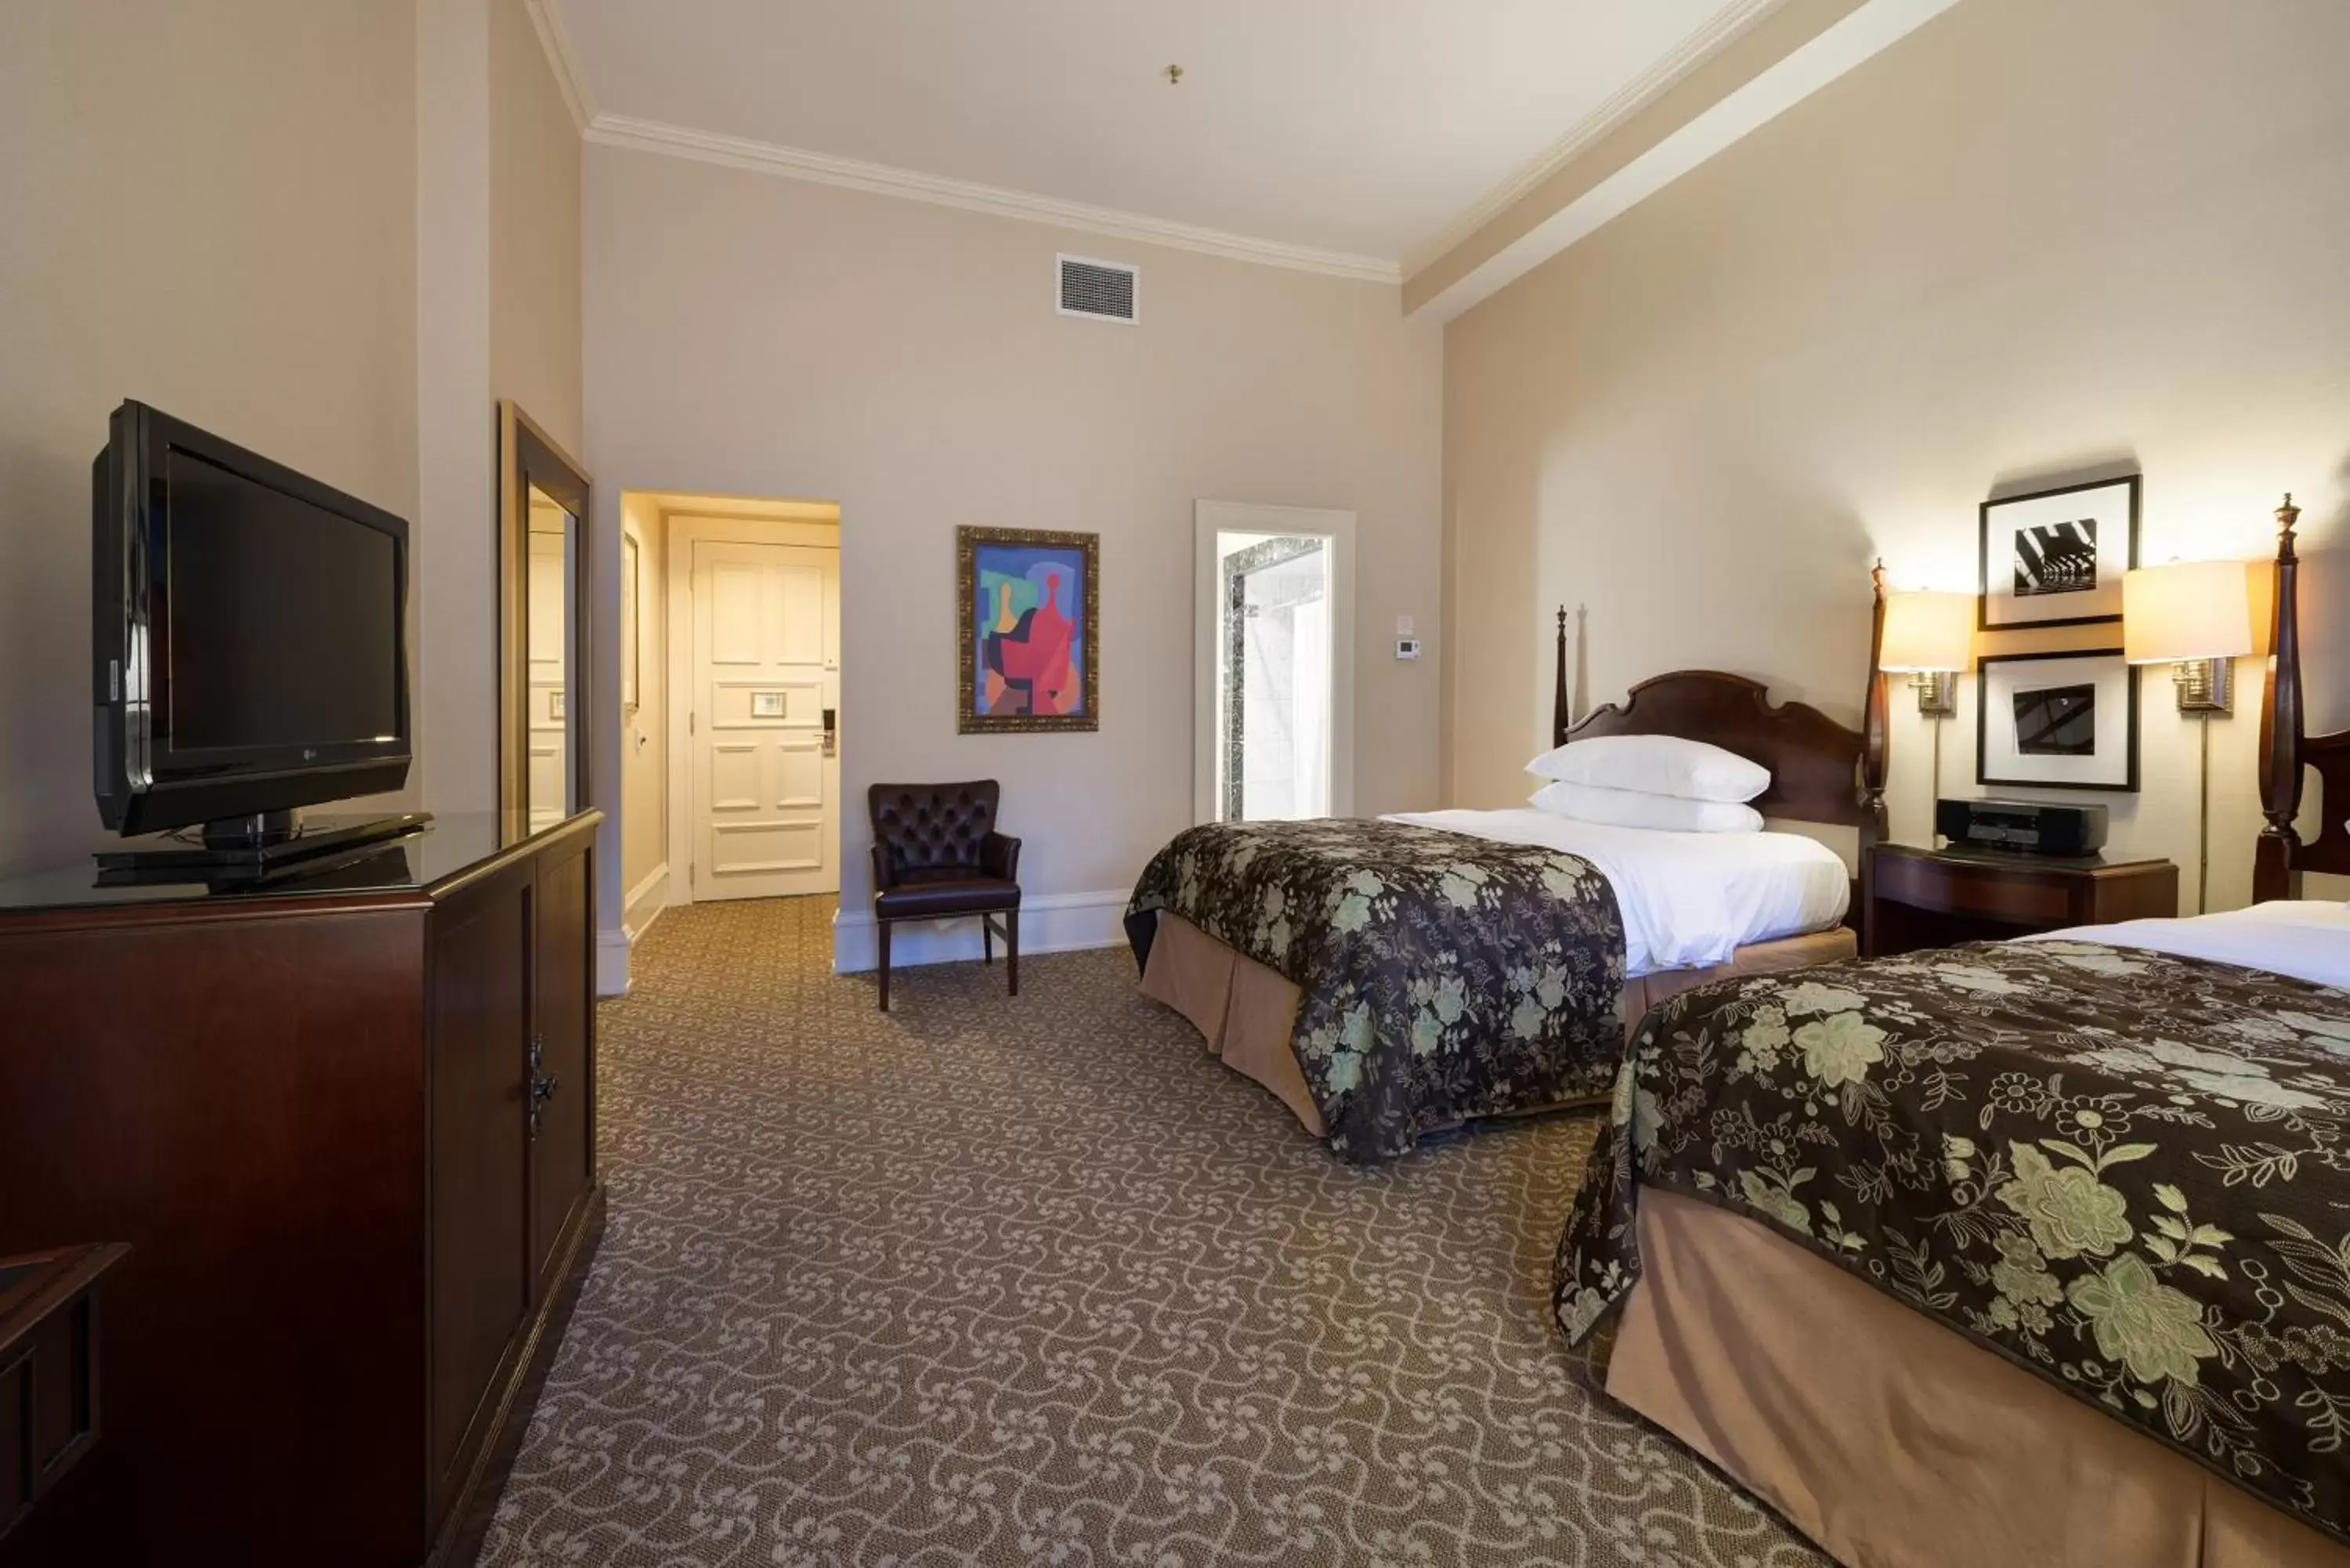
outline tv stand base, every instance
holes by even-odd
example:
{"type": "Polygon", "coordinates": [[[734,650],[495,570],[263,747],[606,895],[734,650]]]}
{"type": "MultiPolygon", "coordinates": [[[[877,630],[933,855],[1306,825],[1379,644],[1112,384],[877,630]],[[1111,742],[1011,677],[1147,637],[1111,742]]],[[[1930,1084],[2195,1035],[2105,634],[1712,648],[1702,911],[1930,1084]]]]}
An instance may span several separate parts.
{"type": "Polygon", "coordinates": [[[302,834],[298,812],[288,808],[204,822],[201,831],[203,848],[232,853],[259,850],[296,840],[302,834]]]}
{"type": "Polygon", "coordinates": [[[419,813],[375,818],[316,818],[304,826],[289,810],[204,824],[201,846],[160,835],[134,847],[99,851],[94,857],[103,874],[255,874],[417,832],[432,821],[431,813],[419,813]]]}

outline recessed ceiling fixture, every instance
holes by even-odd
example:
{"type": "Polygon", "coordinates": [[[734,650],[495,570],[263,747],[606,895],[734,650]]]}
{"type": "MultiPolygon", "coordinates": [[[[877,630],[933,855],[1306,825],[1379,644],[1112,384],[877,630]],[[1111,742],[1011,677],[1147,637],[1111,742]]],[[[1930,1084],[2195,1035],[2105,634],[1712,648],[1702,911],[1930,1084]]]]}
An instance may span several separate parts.
{"type": "Polygon", "coordinates": [[[1171,64],[1165,67],[1165,75],[1170,86],[1179,86],[1184,74],[1184,67],[1179,64],[1171,64]]]}

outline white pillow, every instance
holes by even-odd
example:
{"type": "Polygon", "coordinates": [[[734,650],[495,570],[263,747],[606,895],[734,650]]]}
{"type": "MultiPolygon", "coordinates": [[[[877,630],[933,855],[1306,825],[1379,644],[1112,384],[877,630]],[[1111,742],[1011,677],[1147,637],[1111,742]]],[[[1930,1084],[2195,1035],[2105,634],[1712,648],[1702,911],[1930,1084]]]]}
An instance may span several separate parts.
{"type": "Polygon", "coordinates": [[[1699,801],[1745,803],[1767,791],[1772,778],[1767,768],[1712,744],[1671,735],[1618,735],[1594,737],[1563,745],[1531,761],[1527,772],[1548,780],[1699,801]]]}
{"type": "Polygon", "coordinates": [[[1536,792],[1529,800],[1535,809],[1583,822],[1627,827],[1703,833],[1752,833],[1763,829],[1763,817],[1751,806],[1739,803],[1704,801],[1565,782],[1552,782],[1536,792]]]}

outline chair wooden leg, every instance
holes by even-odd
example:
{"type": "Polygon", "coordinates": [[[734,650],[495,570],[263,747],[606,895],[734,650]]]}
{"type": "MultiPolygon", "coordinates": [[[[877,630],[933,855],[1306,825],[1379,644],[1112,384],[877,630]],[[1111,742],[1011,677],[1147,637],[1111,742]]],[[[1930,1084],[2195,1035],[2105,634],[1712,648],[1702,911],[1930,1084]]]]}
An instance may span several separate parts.
{"type": "Polygon", "coordinates": [[[994,928],[993,919],[985,915],[982,915],[983,950],[983,964],[992,965],[993,957],[993,944],[994,928]]]}
{"type": "Polygon", "coordinates": [[[879,991],[880,1010],[886,1013],[889,1009],[889,997],[891,921],[879,919],[876,923],[879,966],[879,991]]]}
{"type": "Polygon", "coordinates": [[[1005,941],[1009,995],[1017,997],[1019,990],[1018,950],[1018,932],[1019,914],[1016,909],[1005,913],[1005,941]]]}

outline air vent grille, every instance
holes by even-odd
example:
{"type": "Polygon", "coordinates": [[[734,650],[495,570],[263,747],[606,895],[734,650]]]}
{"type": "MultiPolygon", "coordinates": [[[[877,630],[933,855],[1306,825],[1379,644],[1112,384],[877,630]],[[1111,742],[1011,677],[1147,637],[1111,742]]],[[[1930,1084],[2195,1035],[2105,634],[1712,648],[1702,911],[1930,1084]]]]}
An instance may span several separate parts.
{"type": "Polygon", "coordinates": [[[1058,257],[1058,309],[1060,314],[1133,324],[1139,319],[1137,301],[1137,270],[1131,266],[1064,255],[1058,257]]]}

